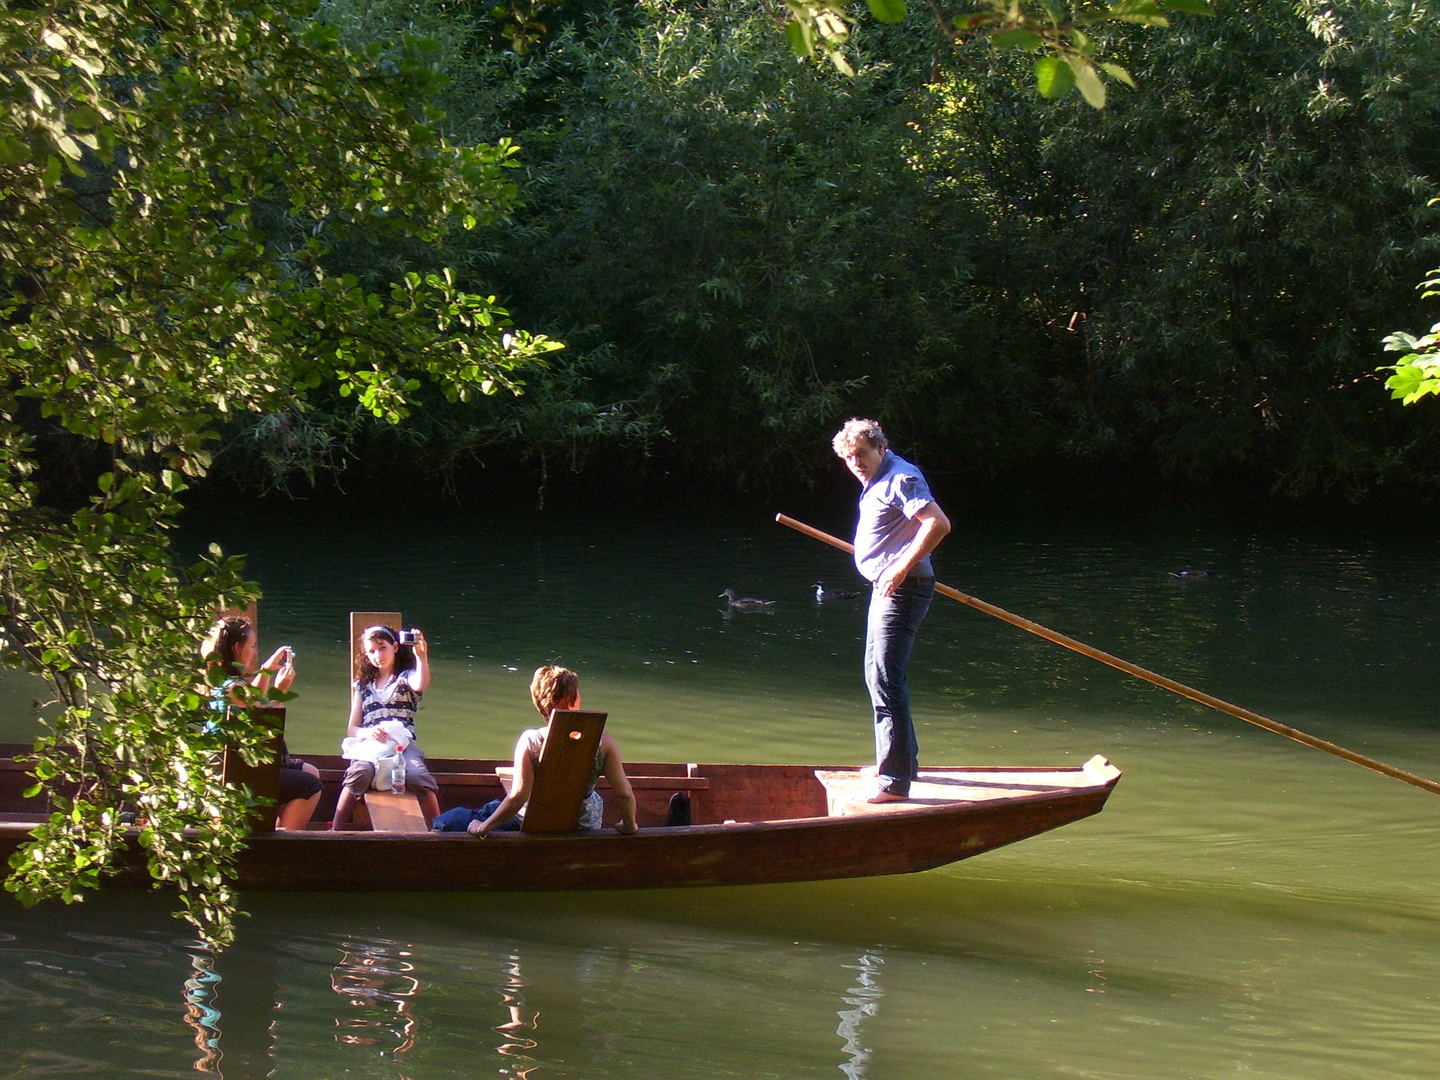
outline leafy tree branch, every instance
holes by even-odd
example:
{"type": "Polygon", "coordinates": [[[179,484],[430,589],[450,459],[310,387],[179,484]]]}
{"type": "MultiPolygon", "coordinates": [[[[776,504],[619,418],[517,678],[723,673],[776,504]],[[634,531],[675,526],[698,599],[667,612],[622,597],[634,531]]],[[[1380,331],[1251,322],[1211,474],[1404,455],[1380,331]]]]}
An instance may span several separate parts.
{"type": "MultiPolygon", "coordinates": [[[[316,0],[278,0],[239,6],[217,0],[54,0],[0,11],[0,596],[0,656],[48,681],[56,693],[30,764],[52,813],[16,860],[7,887],[23,900],[78,899],[118,865],[127,834],[122,812],[136,816],[151,877],[179,888],[185,917],[217,944],[231,936],[234,899],[226,882],[244,840],[250,792],[224,786],[214,766],[222,738],[207,731],[196,644],[217,610],[257,596],[240,563],[218,551],[181,570],[169,540],[187,482],[207,474],[220,425],[235,415],[304,413],[315,390],[336,385],[376,418],[404,420],[422,383],[457,401],[523,389],[522,371],[560,346],[512,327],[504,307],[441,267],[371,283],[333,266],[333,250],[355,232],[426,250],[454,230],[499,221],[515,202],[513,144],[456,145],[441,135],[433,102],[444,80],[424,40],[411,35],[363,47],[347,46],[316,0]],[[45,497],[43,437],[56,430],[103,448],[109,464],[78,508],[45,497]]],[[[266,737],[257,722],[225,735],[233,748],[254,759],[266,737]]]]}

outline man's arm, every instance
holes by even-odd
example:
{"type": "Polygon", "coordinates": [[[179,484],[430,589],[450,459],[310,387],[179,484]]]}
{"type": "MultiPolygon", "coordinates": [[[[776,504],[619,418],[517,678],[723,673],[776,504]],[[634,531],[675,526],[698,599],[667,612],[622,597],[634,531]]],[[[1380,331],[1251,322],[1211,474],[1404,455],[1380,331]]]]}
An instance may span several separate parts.
{"type": "Polygon", "coordinates": [[[931,501],[918,511],[914,518],[919,524],[919,528],[910,542],[897,558],[889,564],[873,586],[883,596],[891,596],[899,585],[923,559],[931,553],[951,530],[951,522],[936,502],[931,501]]]}

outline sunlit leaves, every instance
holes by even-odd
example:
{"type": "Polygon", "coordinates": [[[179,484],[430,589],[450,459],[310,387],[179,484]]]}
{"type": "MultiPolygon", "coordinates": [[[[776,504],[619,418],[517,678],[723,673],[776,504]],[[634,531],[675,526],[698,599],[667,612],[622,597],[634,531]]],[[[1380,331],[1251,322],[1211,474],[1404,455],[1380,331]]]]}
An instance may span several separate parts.
{"type": "MultiPolygon", "coordinates": [[[[1404,405],[1410,405],[1427,395],[1440,394],[1440,323],[1435,323],[1428,334],[1416,337],[1403,332],[1394,332],[1382,340],[1386,351],[1405,353],[1394,365],[1388,365],[1378,370],[1394,372],[1384,383],[1394,399],[1400,399],[1404,405]]],[[[1418,287],[1424,299],[1440,298],[1440,268],[1436,268],[1418,287]]],[[[1440,197],[1429,202],[1430,207],[1440,206],[1440,197]]]]}
{"type": "Polygon", "coordinates": [[[1035,78],[1037,88],[1042,97],[1053,99],[1061,97],[1070,92],[1075,84],[1075,74],[1071,66],[1058,56],[1045,56],[1035,62],[1035,78]]]}
{"type": "Polygon", "coordinates": [[[1383,341],[1387,350],[1407,353],[1394,364],[1381,369],[1395,372],[1384,383],[1394,397],[1409,406],[1426,395],[1440,394],[1440,322],[1431,328],[1431,332],[1418,338],[1399,332],[1387,336],[1383,341]]]}
{"type": "Polygon", "coordinates": [[[1074,73],[1074,83],[1088,104],[1097,109],[1103,109],[1106,103],[1106,89],[1094,66],[1083,56],[1066,56],[1066,61],[1074,73]]]}
{"type": "MultiPolygon", "coordinates": [[[[1392,393],[1392,397],[1409,406],[1427,395],[1440,395],[1440,323],[1435,323],[1427,334],[1416,337],[1403,332],[1396,332],[1387,336],[1383,343],[1386,351],[1404,353],[1394,365],[1387,365],[1379,370],[1393,372],[1384,384],[1392,393]]],[[[1440,297],[1440,268],[1420,286],[1426,299],[1440,297]]]]}

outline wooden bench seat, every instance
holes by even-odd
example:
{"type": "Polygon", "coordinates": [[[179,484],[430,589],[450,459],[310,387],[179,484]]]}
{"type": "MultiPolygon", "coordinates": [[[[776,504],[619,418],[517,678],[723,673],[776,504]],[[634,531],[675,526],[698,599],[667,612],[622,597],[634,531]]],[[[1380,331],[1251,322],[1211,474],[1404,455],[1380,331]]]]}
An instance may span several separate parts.
{"type": "Polygon", "coordinates": [[[430,831],[429,823],[425,821],[415,794],[409,792],[402,794],[372,790],[365,794],[364,801],[369,812],[373,829],[377,831],[412,833],[426,833],[430,831]]]}

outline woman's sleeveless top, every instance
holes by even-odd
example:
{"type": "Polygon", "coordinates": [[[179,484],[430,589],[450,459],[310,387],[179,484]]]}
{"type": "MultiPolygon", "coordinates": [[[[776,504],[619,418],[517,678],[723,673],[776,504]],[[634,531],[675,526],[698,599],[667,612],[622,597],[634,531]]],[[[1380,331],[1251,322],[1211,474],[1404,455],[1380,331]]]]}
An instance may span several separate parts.
{"type": "Polygon", "coordinates": [[[359,727],[366,728],[387,720],[397,720],[405,724],[411,735],[415,737],[414,719],[422,693],[413,690],[406,679],[394,677],[383,687],[377,688],[372,680],[352,684],[361,696],[362,714],[359,727]]]}

